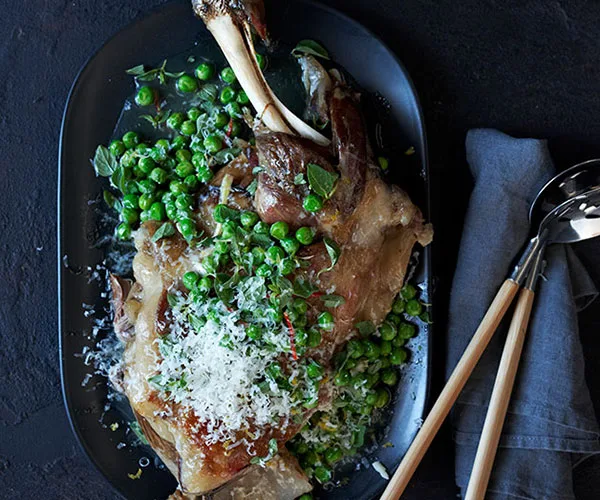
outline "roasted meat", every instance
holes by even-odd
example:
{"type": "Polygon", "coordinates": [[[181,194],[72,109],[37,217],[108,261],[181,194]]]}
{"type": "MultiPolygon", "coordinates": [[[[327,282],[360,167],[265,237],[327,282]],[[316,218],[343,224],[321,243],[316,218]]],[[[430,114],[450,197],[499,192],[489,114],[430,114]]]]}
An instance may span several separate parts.
{"type": "MultiPolygon", "coordinates": [[[[189,271],[206,272],[206,261],[215,251],[212,245],[190,245],[179,235],[156,239],[157,223],[145,222],[135,234],[134,286],[113,277],[115,326],[126,345],[122,366],[122,385],[147,439],[180,482],[179,498],[195,497],[227,485],[229,498],[251,498],[258,481],[262,482],[261,498],[268,498],[266,490],[276,491],[276,498],[294,498],[311,489],[294,458],[277,454],[318,408],[327,404],[331,394],[326,375],[315,393],[314,404],[293,405],[284,393],[266,400],[265,389],[248,388],[247,378],[259,378],[276,361],[289,371],[294,386],[294,365],[310,355],[329,374],[334,354],[355,333],[354,324],[366,320],[379,324],[384,319],[403,283],[414,244],[428,245],[433,232],[407,194],[398,187],[385,184],[373,160],[360,107],[360,96],[324,69],[314,57],[300,59],[311,110],[317,121],[331,123],[331,141],[290,113],[267,85],[254,57],[250,26],[266,39],[261,1],[193,1],[195,11],[202,17],[220,45],[262,121],[255,130],[256,146],[248,146],[235,160],[223,167],[196,201],[195,222],[208,238],[220,235],[223,227],[213,215],[215,205],[226,203],[233,209],[254,211],[265,223],[285,222],[293,230],[302,227],[314,228],[315,242],[299,249],[297,258],[303,265],[295,269],[293,278],[316,286],[307,296],[308,318],[313,321],[320,306],[319,295],[334,293],[344,301],[333,310],[333,326],[325,330],[319,347],[307,352],[296,352],[292,322],[286,315],[277,328],[291,333],[283,352],[262,351],[246,366],[238,351],[229,344],[237,334],[244,336],[245,322],[239,296],[235,307],[225,306],[217,301],[202,313],[211,318],[211,308],[223,307],[238,319],[231,323],[221,317],[210,323],[218,346],[207,346],[185,331],[185,322],[198,321],[181,278],[189,271]],[[316,167],[336,183],[325,197],[322,209],[311,213],[302,205],[309,192],[310,169],[316,167]],[[195,370],[186,369],[168,353],[180,348],[165,341],[173,334],[186,345],[195,370]],[[196,397],[199,391],[209,395],[194,407],[187,391],[196,397]],[[166,372],[180,374],[172,380],[156,379],[166,372]],[[231,367],[229,372],[219,372],[220,359],[231,367]],[[228,381],[233,385],[232,392],[222,389],[228,381]],[[255,193],[246,189],[255,180],[255,193]]],[[[264,286],[260,278],[251,283],[264,286]]]]}

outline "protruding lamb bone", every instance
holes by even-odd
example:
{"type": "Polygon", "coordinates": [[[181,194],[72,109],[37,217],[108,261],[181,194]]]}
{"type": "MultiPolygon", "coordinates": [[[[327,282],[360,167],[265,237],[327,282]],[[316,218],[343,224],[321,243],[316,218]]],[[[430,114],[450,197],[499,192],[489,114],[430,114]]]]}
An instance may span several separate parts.
{"type": "Polygon", "coordinates": [[[333,83],[329,74],[317,60],[311,54],[297,58],[302,71],[302,79],[307,95],[307,106],[305,114],[305,118],[321,125],[324,126],[329,122],[329,95],[333,87],[333,83]]]}
{"type": "Polygon", "coordinates": [[[309,126],[291,112],[277,97],[270,88],[263,75],[258,64],[252,39],[251,26],[255,27],[259,33],[266,36],[262,16],[262,0],[241,1],[221,0],[192,0],[193,9],[203,20],[213,35],[235,73],[242,87],[265,125],[273,131],[300,135],[322,145],[328,145],[330,140],[309,126]]]}

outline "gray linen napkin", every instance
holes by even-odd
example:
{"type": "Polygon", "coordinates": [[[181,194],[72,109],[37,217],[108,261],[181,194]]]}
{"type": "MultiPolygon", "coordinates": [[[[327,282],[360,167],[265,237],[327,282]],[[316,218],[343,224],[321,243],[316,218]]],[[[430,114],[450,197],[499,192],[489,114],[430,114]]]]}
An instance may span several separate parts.
{"type": "MultiPolygon", "coordinates": [[[[577,325],[578,304],[590,304],[597,292],[589,276],[571,249],[565,246],[551,246],[547,253],[546,281],[539,282],[533,314],[488,492],[487,498],[573,499],[572,467],[590,454],[600,452],[599,431],[584,376],[584,363],[577,325]]],[[[528,211],[535,194],[553,174],[554,169],[545,140],[515,139],[495,130],[478,129],[468,132],[466,144],[467,157],[475,182],[466,219],[451,296],[448,339],[449,373],[455,366],[502,282],[507,276],[528,235],[528,211]]],[[[453,412],[454,437],[456,442],[456,480],[464,495],[468,481],[510,319],[509,315],[493,339],[459,398],[453,412]]]]}

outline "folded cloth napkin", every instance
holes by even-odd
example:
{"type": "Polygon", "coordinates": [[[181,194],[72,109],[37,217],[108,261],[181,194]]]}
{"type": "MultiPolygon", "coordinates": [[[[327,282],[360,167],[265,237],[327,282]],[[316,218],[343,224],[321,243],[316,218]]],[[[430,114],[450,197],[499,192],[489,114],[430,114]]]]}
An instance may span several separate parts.
{"type": "MultiPolygon", "coordinates": [[[[577,313],[581,305],[589,304],[597,294],[594,284],[572,250],[566,246],[553,245],[547,251],[546,280],[539,281],[533,313],[486,499],[573,499],[572,467],[591,454],[600,452],[599,431],[584,376],[584,360],[578,332],[577,313]]],[[[451,296],[448,341],[448,376],[456,364],[503,281],[507,277],[529,234],[528,215],[529,207],[538,191],[555,173],[545,140],[515,139],[495,130],[479,129],[468,132],[466,144],[467,157],[475,182],[467,214],[451,296]]],[[[508,316],[493,339],[455,405],[452,418],[456,445],[456,480],[464,495],[469,478],[510,319],[508,316]]]]}

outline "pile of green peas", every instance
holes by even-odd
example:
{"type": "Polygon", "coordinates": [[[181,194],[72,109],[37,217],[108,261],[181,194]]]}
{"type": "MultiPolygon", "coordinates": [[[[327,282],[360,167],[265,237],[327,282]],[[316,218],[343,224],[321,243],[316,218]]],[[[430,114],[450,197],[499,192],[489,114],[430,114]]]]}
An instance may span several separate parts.
{"type": "Polygon", "coordinates": [[[365,434],[371,431],[377,410],[385,408],[391,402],[391,391],[399,380],[398,368],[407,361],[408,353],[404,346],[406,342],[417,335],[419,329],[410,319],[422,314],[424,306],[418,296],[417,289],[411,284],[406,284],[401,290],[384,322],[377,328],[371,324],[361,323],[363,333],[350,340],[342,351],[337,354],[334,359],[337,371],[334,377],[335,399],[330,412],[319,412],[314,415],[299,435],[287,444],[290,451],[297,456],[301,465],[307,474],[321,483],[331,481],[334,465],[343,458],[355,455],[364,444],[365,434]],[[332,433],[318,427],[322,419],[337,422],[338,428],[332,433]],[[302,437],[305,432],[313,437],[309,441],[302,437]],[[314,440],[315,435],[322,439],[314,440]]]}
{"type": "MultiPolygon", "coordinates": [[[[193,216],[196,203],[195,194],[214,178],[212,167],[217,163],[218,153],[227,148],[237,138],[250,132],[242,120],[243,108],[249,105],[248,97],[239,87],[234,73],[230,67],[223,68],[218,75],[215,66],[209,62],[203,62],[196,67],[194,75],[185,74],[176,79],[176,89],[183,94],[198,94],[200,105],[191,107],[185,111],[170,113],[165,124],[172,137],[159,139],[153,143],[143,140],[136,131],[128,131],[122,137],[111,142],[109,150],[119,163],[122,180],[117,187],[121,192],[122,198],[119,224],[116,230],[117,237],[122,240],[129,239],[133,230],[141,223],[150,220],[161,222],[171,221],[186,240],[190,241],[199,236],[193,216]]],[[[154,105],[159,101],[159,89],[144,85],[137,90],[135,101],[138,106],[143,107],[154,105]]],[[[266,60],[262,55],[259,60],[264,65],[266,60]]],[[[237,152],[232,148],[228,148],[234,156],[237,152]]]]}

